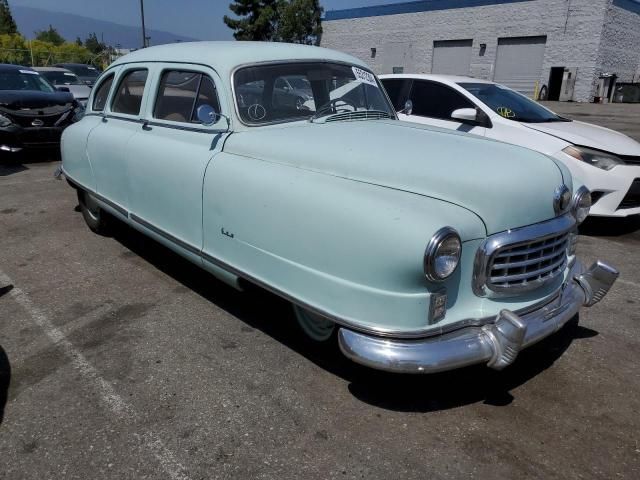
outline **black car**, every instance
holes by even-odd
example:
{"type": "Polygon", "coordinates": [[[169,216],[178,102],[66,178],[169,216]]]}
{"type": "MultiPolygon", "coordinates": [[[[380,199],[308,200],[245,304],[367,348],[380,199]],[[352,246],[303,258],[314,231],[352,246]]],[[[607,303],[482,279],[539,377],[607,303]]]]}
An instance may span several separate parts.
{"type": "Polygon", "coordinates": [[[0,158],[29,149],[51,149],[59,150],[60,137],[64,128],[80,118],[84,110],[71,93],[58,90],[31,68],[14,65],[0,64],[0,158]]]}
{"type": "Polygon", "coordinates": [[[99,69],[90,65],[74,63],[61,63],[53,65],[53,66],[67,69],[74,73],[79,79],[87,85],[93,86],[95,82],[99,76],[101,72],[99,69]]]}

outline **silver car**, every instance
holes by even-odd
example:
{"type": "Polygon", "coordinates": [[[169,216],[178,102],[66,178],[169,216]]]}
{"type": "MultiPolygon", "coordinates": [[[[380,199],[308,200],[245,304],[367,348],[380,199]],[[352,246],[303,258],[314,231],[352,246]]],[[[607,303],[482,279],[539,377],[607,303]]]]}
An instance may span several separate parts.
{"type": "Polygon", "coordinates": [[[86,106],[87,100],[91,92],[91,87],[82,82],[74,73],[66,69],[57,67],[33,67],[33,69],[37,71],[51,83],[55,87],[59,90],[68,91],[73,94],[74,98],[84,107],[86,106]]]}

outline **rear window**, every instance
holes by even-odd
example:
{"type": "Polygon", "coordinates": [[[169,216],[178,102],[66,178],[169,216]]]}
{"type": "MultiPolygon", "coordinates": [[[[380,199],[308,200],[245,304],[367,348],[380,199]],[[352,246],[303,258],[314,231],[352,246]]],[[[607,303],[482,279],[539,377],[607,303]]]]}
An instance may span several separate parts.
{"type": "Polygon", "coordinates": [[[114,79],[114,75],[112,74],[102,81],[96,89],[95,92],[92,107],[92,111],[103,111],[105,107],[109,92],[114,79]]]}
{"type": "Polygon", "coordinates": [[[145,86],[149,70],[143,69],[129,71],[124,75],[115,94],[111,109],[112,112],[130,115],[139,115],[145,86]]]}

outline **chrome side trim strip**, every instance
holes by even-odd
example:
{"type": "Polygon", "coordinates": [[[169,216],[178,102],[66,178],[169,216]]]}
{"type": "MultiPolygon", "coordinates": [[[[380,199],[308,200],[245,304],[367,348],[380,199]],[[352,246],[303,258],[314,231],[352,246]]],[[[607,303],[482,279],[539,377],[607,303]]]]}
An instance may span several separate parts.
{"type": "Polygon", "coordinates": [[[119,205],[115,203],[91,189],[69,176],[62,167],[62,172],[69,183],[77,189],[81,189],[87,191],[97,199],[106,204],[110,207],[115,210],[123,216],[128,218],[128,211],[119,205]]]}
{"type": "Polygon", "coordinates": [[[151,231],[156,234],[170,241],[183,249],[188,251],[196,255],[200,255],[202,250],[188,243],[157,227],[138,216],[130,212],[130,219],[135,222],[151,231]]]}

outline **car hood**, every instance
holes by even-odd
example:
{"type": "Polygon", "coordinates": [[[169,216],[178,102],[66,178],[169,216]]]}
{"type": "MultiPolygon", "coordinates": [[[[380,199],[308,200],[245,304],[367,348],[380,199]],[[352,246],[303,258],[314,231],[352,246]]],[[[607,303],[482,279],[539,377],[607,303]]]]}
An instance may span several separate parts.
{"type": "Polygon", "coordinates": [[[41,109],[46,109],[52,107],[67,107],[73,103],[73,94],[66,92],[57,92],[49,93],[45,92],[21,90],[19,91],[0,91],[0,107],[6,110],[11,111],[41,109]]]}
{"type": "Polygon", "coordinates": [[[526,127],[557,137],[573,144],[592,148],[609,152],[620,155],[629,155],[636,156],[640,155],[640,143],[623,134],[607,128],[579,121],[573,121],[569,122],[533,123],[521,123],[526,127]]]}
{"type": "Polygon", "coordinates": [[[87,85],[66,85],[73,97],[77,99],[87,99],[91,92],[91,88],[87,85]]]}
{"type": "Polygon", "coordinates": [[[555,189],[564,182],[571,188],[571,178],[564,179],[558,165],[548,156],[520,147],[461,133],[398,121],[377,120],[372,121],[336,122],[320,124],[306,122],[274,127],[258,127],[232,134],[225,143],[224,150],[230,153],[277,163],[435,198],[458,205],[476,213],[483,221],[489,234],[554,218],[553,198],[555,189]]]}

